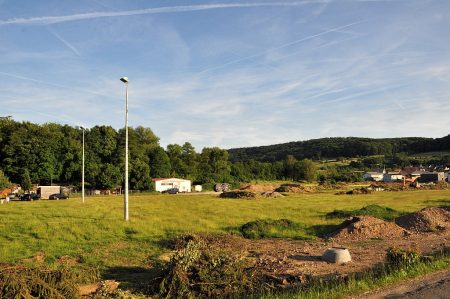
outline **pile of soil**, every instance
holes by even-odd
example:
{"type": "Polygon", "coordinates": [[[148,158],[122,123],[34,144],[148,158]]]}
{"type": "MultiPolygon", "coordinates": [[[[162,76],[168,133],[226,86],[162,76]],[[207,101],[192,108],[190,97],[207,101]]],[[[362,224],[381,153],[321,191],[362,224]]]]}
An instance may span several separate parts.
{"type": "Polygon", "coordinates": [[[247,199],[256,199],[257,195],[255,192],[245,191],[231,191],[227,192],[224,192],[220,194],[220,198],[228,198],[247,199]]]}
{"type": "Polygon", "coordinates": [[[255,192],[270,192],[274,190],[279,187],[279,185],[265,184],[251,184],[241,187],[239,190],[255,192]]]}
{"type": "Polygon", "coordinates": [[[368,188],[363,187],[361,188],[357,188],[352,190],[346,191],[341,191],[336,193],[336,195],[355,195],[366,194],[370,194],[374,192],[372,190],[368,188]]]}
{"type": "Polygon", "coordinates": [[[341,240],[362,240],[379,238],[380,239],[387,239],[401,237],[406,235],[406,231],[402,228],[394,223],[385,221],[371,216],[357,216],[348,219],[343,222],[340,226],[338,230],[331,234],[329,237],[334,239],[341,240]]]}
{"type": "Polygon", "coordinates": [[[400,217],[395,220],[396,224],[408,230],[420,232],[428,232],[432,231],[450,229],[450,205],[445,207],[434,207],[422,209],[421,211],[400,217]]]}
{"type": "Polygon", "coordinates": [[[277,192],[283,192],[302,193],[309,193],[316,192],[317,190],[317,188],[313,186],[303,186],[299,184],[284,184],[274,190],[277,192]]]}
{"type": "Polygon", "coordinates": [[[261,193],[261,196],[267,198],[278,198],[283,197],[285,196],[275,191],[271,192],[265,192],[261,193]]]}

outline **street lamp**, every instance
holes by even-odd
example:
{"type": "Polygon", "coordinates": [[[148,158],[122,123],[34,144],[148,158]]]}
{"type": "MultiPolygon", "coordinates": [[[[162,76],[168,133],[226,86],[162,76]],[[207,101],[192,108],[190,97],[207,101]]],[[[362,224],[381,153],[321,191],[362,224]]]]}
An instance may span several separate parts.
{"type": "Polygon", "coordinates": [[[128,204],[128,81],[129,83],[128,77],[123,77],[119,79],[126,84],[125,108],[125,183],[124,202],[124,217],[125,221],[129,221],[128,204]]]}
{"type": "Polygon", "coordinates": [[[84,203],[85,195],[85,129],[83,126],[79,127],[82,129],[82,203],[84,203]]]}

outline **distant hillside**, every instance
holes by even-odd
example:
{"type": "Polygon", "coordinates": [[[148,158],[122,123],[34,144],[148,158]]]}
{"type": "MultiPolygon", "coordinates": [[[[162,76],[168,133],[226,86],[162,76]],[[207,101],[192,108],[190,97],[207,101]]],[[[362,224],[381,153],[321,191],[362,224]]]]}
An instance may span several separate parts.
{"type": "Polygon", "coordinates": [[[352,137],[341,137],[314,139],[305,141],[300,141],[266,146],[228,149],[231,162],[254,160],[271,162],[285,159],[287,155],[292,155],[298,159],[310,158],[319,159],[327,158],[350,157],[376,155],[389,155],[404,152],[412,154],[424,152],[450,150],[450,135],[440,138],[407,137],[399,138],[385,138],[379,139],[352,137]]]}

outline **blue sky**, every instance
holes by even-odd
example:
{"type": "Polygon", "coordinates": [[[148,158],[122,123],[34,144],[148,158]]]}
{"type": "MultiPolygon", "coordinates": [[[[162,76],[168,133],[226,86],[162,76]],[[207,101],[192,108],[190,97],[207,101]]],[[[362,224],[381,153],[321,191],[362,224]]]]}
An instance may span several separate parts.
{"type": "Polygon", "coordinates": [[[110,125],[117,129],[124,126],[124,102],[125,86],[118,79],[123,76],[129,76],[129,125],[150,127],[161,139],[161,145],[189,141],[199,150],[205,146],[219,146],[225,148],[262,145],[332,136],[392,137],[409,136],[441,137],[450,133],[450,0],[410,0],[248,1],[182,1],[80,0],[76,1],[44,0],[0,0],[0,116],[11,115],[17,121],[25,120],[38,123],[53,122],[87,126],[110,125]]]}

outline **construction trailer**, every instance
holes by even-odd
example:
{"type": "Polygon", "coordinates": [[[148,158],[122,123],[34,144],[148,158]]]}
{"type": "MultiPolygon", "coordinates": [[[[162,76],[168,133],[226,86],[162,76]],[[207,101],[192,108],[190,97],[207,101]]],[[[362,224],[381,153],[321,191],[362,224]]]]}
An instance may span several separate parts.
{"type": "Polygon", "coordinates": [[[61,186],[39,186],[37,189],[37,194],[41,196],[39,197],[42,199],[49,199],[50,194],[61,193],[61,186]]]}
{"type": "Polygon", "coordinates": [[[155,191],[162,192],[173,188],[177,188],[180,192],[191,192],[191,182],[190,180],[175,178],[155,178],[151,180],[155,183],[155,191]]]}

